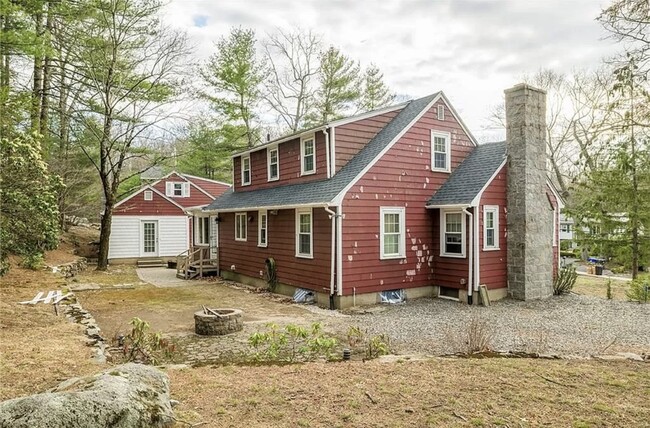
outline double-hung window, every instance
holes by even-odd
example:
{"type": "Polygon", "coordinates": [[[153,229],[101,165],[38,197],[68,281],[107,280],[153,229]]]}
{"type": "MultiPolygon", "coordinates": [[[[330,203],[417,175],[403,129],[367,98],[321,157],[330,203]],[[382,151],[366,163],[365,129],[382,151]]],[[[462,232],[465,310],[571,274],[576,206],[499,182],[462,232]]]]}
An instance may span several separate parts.
{"type": "Polygon", "coordinates": [[[431,171],[450,172],[451,158],[451,149],[450,145],[451,137],[449,133],[431,130],[431,154],[432,152],[431,167],[431,171]]]}
{"type": "Polygon", "coordinates": [[[247,241],[247,213],[235,213],[235,241],[247,241]]]}
{"type": "Polygon", "coordinates": [[[313,258],[313,224],[312,209],[301,209],[296,211],[296,257],[307,258],[313,258]]]}
{"type": "Polygon", "coordinates": [[[465,257],[465,224],[463,212],[459,211],[441,211],[441,256],[454,257],[465,257]]]}
{"type": "Polygon", "coordinates": [[[241,179],[242,185],[250,185],[251,183],[251,165],[250,156],[245,156],[247,157],[242,157],[241,164],[241,179]]]}
{"type": "Polygon", "coordinates": [[[271,148],[267,149],[268,173],[268,181],[274,181],[279,179],[279,155],[278,146],[271,148]]]}
{"type": "Polygon", "coordinates": [[[315,155],[315,139],[313,135],[312,136],[303,138],[301,141],[301,175],[313,174],[316,170],[315,163],[316,160],[315,155]]]}
{"type": "Polygon", "coordinates": [[[166,183],[166,196],[177,197],[190,197],[190,186],[189,182],[170,182],[172,181],[166,183]]]}
{"type": "Polygon", "coordinates": [[[380,207],[380,259],[392,259],[405,257],[405,208],[401,207],[380,207]]]}
{"type": "Polygon", "coordinates": [[[499,249],[499,207],[492,205],[484,205],[483,228],[483,250],[495,250],[499,249]]]}
{"type": "Polygon", "coordinates": [[[195,228],[195,244],[200,245],[209,245],[209,217],[196,217],[195,228]]]}
{"type": "Polygon", "coordinates": [[[267,247],[268,233],[268,216],[267,211],[259,211],[258,216],[258,247],[267,247]]]}

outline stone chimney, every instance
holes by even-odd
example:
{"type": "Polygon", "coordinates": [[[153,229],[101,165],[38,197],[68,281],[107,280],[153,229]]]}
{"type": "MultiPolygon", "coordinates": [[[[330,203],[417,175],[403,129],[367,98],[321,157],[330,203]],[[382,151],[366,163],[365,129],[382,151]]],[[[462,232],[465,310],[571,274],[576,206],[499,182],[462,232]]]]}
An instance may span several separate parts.
{"type": "Polygon", "coordinates": [[[522,300],[542,299],[552,295],[553,251],[552,244],[552,209],[546,193],[546,95],[545,91],[523,84],[519,84],[505,91],[507,166],[507,266],[508,292],[514,298],[522,300]]]}

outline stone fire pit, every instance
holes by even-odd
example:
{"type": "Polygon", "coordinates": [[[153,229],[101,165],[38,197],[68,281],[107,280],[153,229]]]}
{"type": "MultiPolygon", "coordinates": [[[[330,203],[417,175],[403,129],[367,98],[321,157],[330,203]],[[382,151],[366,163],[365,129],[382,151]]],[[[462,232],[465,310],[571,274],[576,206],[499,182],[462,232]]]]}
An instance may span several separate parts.
{"type": "Polygon", "coordinates": [[[218,314],[218,315],[204,311],[199,311],[194,314],[195,324],[195,333],[199,335],[224,335],[243,330],[242,310],[236,309],[221,308],[208,310],[218,314]]]}

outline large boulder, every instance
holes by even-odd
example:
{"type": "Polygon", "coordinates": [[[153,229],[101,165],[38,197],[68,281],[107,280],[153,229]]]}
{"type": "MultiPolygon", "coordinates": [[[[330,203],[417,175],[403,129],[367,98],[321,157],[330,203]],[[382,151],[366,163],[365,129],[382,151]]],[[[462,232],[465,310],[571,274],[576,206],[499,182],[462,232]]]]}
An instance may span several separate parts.
{"type": "Polygon", "coordinates": [[[172,425],[173,415],[169,395],[169,381],[166,374],[150,366],[130,363],[112,368],[93,376],[69,379],[48,392],[9,400],[0,403],[0,428],[95,428],[104,427],[125,428],[166,427],[172,425]]]}

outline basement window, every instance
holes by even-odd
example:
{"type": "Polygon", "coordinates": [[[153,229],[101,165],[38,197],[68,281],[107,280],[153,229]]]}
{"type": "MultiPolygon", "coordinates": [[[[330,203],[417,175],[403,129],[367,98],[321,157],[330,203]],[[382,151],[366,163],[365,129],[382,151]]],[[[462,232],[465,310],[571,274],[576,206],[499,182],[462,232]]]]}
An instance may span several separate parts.
{"type": "Polygon", "coordinates": [[[440,298],[458,301],[459,299],[459,290],[455,288],[440,286],[439,289],[439,293],[438,297],[440,298]]]}

